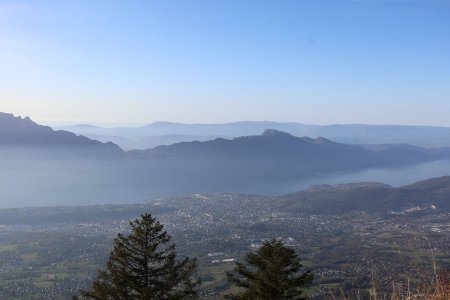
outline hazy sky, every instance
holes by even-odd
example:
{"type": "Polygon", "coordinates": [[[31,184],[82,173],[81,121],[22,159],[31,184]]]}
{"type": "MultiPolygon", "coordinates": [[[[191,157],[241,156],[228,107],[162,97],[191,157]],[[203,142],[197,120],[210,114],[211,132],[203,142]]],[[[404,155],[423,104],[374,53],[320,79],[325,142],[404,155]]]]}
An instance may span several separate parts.
{"type": "Polygon", "coordinates": [[[306,123],[377,123],[450,125],[450,0],[328,0],[266,1],[258,0],[102,1],[40,1],[0,0],[0,111],[29,116],[42,123],[144,124],[158,120],[205,123],[252,120],[296,121],[306,123]]]}

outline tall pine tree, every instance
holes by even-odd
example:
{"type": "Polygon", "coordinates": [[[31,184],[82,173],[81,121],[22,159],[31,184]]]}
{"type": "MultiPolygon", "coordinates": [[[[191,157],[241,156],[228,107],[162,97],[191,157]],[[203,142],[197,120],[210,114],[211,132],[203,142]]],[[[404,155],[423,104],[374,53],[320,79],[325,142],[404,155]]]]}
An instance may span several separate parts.
{"type": "Polygon", "coordinates": [[[176,260],[175,244],[170,243],[171,237],[163,229],[163,225],[149,214],[144,214],[141,218],[130,222],[131,231],[129,235],[118,234],[114,242],[112,251],[105,271],[100,271],[90,290],[81,292],[81,299],[116,300],[173,299],[188,299],[197,297],[196,287],[198,280],[193,280],[193,275],[196,271],[196,259],[185,258],[181,261],[176,260]]]}
{"type": "Polygon", "coordinates": [[[247,265],[237,262],[233,273],[227,273],[228,279],[233,282],[240,288],[241,292],[236,294],[230,294],[225,297],[233,299],[277,300],[278,299],[307,299],[304,295],[304,288],[312,282],[313,276],[311,272],[300,273],[300,269],[302,268],[301,259],[294,250],[284,245],[281,241],[275,240],[265,241],[256,253],[249,252],[246,256],[247,265]]]}

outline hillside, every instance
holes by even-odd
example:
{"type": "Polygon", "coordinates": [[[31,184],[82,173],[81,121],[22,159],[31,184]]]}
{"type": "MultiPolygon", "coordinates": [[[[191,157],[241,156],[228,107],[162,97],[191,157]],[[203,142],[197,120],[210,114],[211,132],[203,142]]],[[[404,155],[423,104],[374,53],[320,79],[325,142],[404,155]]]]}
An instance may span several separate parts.
{"type": "Polygon", "coordinates": [[[112,143],[103,143],[83,136],[79,136],[71,132],[60,130],[56,131],[49,127],[40,125],[34,122],[29,118],[16,117],[12,114],[0,113],[0,151],[9,151],[12,149],[14,154],[18,154],[23,152],[39,154],[60,155],[66,156],[77,155],[91,155],[107,157],[115,156],[118,157],[123,155],[123,151],[116,145],[112,143]]]}
{"type": "Polygon", "coordinates": [[[305,137],[297,138],[290,134],[272,129],[267,129],[261,135],[236,137],[230,140],[221,138],[203,142],[197,142],[199,141],[178,143],[172,145],[166,146],[165,145],[141,151],[138,150],[129,152],[130,155],[142,158],[161,157],[222,157],[245,156],[255,157],[256,156],[273,156],[284,155],[295,156],[299,154],[306,154],[314,152],[320,149],[327,150],[351,150],[365,152],[360,148],[332,142],[323,138],[313,139],[305,137]]]}
{"type": "MultiPolygon", "coordinates": [[[[148,159],[176,159],[180,161],[192,159],[196,159],[199,163],[203,160],[226,161],[231,163],[236,162],[247,164],[252,163],[246,167],[258,169],[265,166],[270,168],[265,171],[296,173],[307,171],[315,172],[320,171],[347,170],[371,167],[406,165],[408,164],[450,157],[450,151],[443,149],[439,151],[422,148],[392,147],[382,150],[371,150],[358,146],[339,143],[322,138],[296,137],[287,133],[272,129],[267,129],[261,135],[240,137],[229,140],[220,138],[214,140],[202,142],[187,142],[179,143],[168,146],[159,146],[151,149],[130,151],[126,154],[131,158],[148,159]]],[[[238,169],[243,168],[243,165],[234,165],[238,169]]]]}
{"type": "Polygon", "coordinates": [[[279,198],[278,206],[289,211],[296,211],[304,213],[327,213],[331,214],[344,213],[355,211],[397,213],[401,213],[417,211],[429,210],[450,211],[450,176],[446,176],[427,180],[415,183],[410,185],[397,188],[382,184],[371,183],[363,184],[326,185],[316,186],[304,191],[283,196],[279,198]]]}

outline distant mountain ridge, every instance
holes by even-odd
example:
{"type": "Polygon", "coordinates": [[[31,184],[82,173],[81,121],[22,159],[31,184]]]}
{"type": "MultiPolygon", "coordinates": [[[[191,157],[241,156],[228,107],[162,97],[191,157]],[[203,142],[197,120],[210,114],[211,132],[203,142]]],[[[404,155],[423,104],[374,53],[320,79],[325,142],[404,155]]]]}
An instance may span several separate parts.
{"type": "Polygon", "coordinates": [[[75,134],[71,132],[59,130],[55,131],[50,127],[40,125],[34,122],[28,117],[23,118],[12,115],[14,114],[0,113],[0,146],[3,149],[14,148],[26,150],[37,149],[41,150],[46,148],[56,154],[55,150],[64,149],[65,154],[70,154],[76,152],[85,152],[85,154],[93,154],[112,155],[120,156],[124,153],[118,146],[110,142],[104,143],[81,136],[75,134]]]}
{"type": "Polygon", "coordinates": [[[353,211],[378,212],[400,214],[411,212],[415,212],[435,210],[444,211],[450,211],[450,176],[445,176],[421,181],[413,184],[397,188],[382,184],[375,183],[359,184],[328,185],[316,186],[304,191],[283,196],[278,199],[277,205],[282,208],[291,211],[296,211],[304,213],[327,213],[332,214],[349,213],[353,211]]]}
{"type": "Polygon", "coordinates": [[[362,150],[361,148],[337,143],[321,138],[314,139],[306,137],[299,138],[287,133],[272,129],[267,129],[261,135],[237,137],[232,139],[217,138],[209,141],[199,142],[198,141],[177,143],[166,146],[160,146],[150,149],[129,151],[128,154],[132,157],[146,158],[161,157],[231,157],[235,156],[250,157],[255,157],[259,155],[269,156],[286,155],[296,155],[299,150],[309,151],[317,145],[327,145],[331,147],[340,148],[362,150]]]}
{"type": "MultiPolygon", "coordinates": [[[[414,147],[407,145],[368,146],[364,147],[340,143],[321,137],[316,138],[300,137],[275,129],[265,129],[261,135],[242,136],[231,139],[218,138],[202,142],[184,142],[142,150],[124,152],[116,145],[112,143],[104,143],[61,130],[56,131],[46,126],[39,125],[30,119],[2,113],[0,117],[0,146],[20,146],[51,147],[51,149],[64,148],[64,153],[81,152],[100,157],[107,157],[112,156],[156,160],[164,158],[176,159],[182,168],[191,168],[193,163],[189,159],[196,159],[200,167],[204,162],[209,172],[220,172],[219,168],[229,169],[231,166],[236,172],[259,173],[260,169],[278,174],[290,174],[358,169],[389,166],[404,165],[433,160],[450,158],[450,149],[445,148],[433,149],[414,147]],[[216,165],[216,170],[212,169],[206,162],[212,160],[216,165]]],[[[168,125],[162,122],[155,125],[164,127],[168,125]]],[[[80,127],[91,128],[91,126],[83,124],[80,127]]],[[[180,126],[176,123],[170,123],[170,126],[180,126]]]]}
{"type": "Polygon", "coordinates": [[[184,142],[166,146],[159,146],[151,149],[130,151],[126,154],[133,158],[150,159],[165,158],[188,159],[192,158],[201,159],[240,159],[259,163],[253,167],[264,166],[272,166],[275,171],[281,167],[289,168],[293,171],[298,170],[309,170],[320,171],[341,170],[409,164],[431,160],[450,158],[450,149],[431,149],[412,147],[397,147],[391,146],[384,149],[371,150],[358,146],[339,143],[320,137],[315,139],[307,137],[296,137],[290,134],[273,129],[267,129],[260,135],[239,137],[231,139],[218,138],[214,140],[202,142],[184,142]]]}
{"type": "Polygon", "coordinates": [[[181,142],[202,141],[211,140],[215,138],[232,138],[241,136],[258,135],[266,129],[270,128],[289,133],[296,136],[323,137],[337,142],[349,144],[407,144],[422,147],[450,147],[450,128],[446,127],[430,126],[384,125],[348,124],[322,125],[313,125],[290,122],[254,121],[242,121],[233,123],[217,124],[187,124],[171,122],[156,122],[140,127],[104,128],[100,127],[74,126],[60,127],[59,129],[70,131],[104,141],[113,141],[127,150],[140,150],[157,146],[181,142]]]}

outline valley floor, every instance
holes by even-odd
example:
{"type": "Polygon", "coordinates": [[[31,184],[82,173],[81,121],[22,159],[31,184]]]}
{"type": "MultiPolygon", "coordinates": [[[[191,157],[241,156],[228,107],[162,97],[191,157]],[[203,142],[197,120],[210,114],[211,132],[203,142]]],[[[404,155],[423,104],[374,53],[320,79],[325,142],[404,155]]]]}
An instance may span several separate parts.
{"type": "Polygon", "coordinates": [[[400,215],[389,215],[358,213],[339,215],[308,215],[283,211],[274,207],[269,197],[228,194],[198,194],[193,196],[148,203],[132,205],[22,209],[22,215],[28,218],[20,218],[21,210],[1,210],[0,214],[5,224],[0,226],[0,299],[68,299],[82,288],[88,287],[98,268],[103,268],[111,249],[111,242],[118,232],[126,232],[129,219],[145,212],[153,212],[173,236],[179,254],[198,258],[199,274],[202,279],[201,296],[207,298],[216,298],[231,290],[225,278],[225,272],[233,269],[234,261],[243,258],[246,252],[257,248],[264,239],[280,238],[296,249],[304,260],[305,269],[311,269],[316,276],[315,285],[309,293],[318,298],[324,298],[332,292],[339,293],[342,288],[346,293],[353,294],[358,290],[363,293],[375,283],[380,292],[389,292],[393,282],[406,284],[409,280],[412,286],[424,279],[430,278],[435,271],[450,269],[450,214],[443,212],[416,212],[400,215]],[[8,214],[19,217],[9,219],[8,214]]]}

